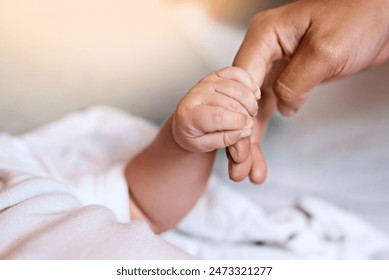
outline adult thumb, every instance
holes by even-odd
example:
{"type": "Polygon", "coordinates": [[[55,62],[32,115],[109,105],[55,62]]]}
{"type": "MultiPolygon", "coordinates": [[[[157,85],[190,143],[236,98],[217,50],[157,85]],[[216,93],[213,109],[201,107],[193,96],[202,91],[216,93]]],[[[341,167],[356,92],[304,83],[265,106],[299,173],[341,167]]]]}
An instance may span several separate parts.
{"type": "Polygon", "coordinates": [[[297,48],[289,61],[280,72],[273,85],[273,89],[277,97],[277,105],[278,109],[283,115],[290,116],[295,114],[304,103],[310,90],[319,84],[335,75],[340,64],[339,53],[336,47],[334,47],[318,37],[310,36],[309,30],[297,48]]]}

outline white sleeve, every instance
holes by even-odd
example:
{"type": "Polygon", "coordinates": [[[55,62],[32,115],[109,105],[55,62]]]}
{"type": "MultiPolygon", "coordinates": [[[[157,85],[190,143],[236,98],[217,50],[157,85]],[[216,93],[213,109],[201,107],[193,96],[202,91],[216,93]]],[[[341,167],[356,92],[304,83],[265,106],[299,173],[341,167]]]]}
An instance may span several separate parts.
{"type": "Polygon", "coordinates": [[[110,168],[106,171],[95,174],[87,174],[78,178],[72,182],[72,188],[77,198],[81,201],[83,205],[104,205],[112,211],[120,222],[124,223],[130,221],[130,217],[129,194],[126,179],[125,181],[124,170],[125,166],[121,164],[110,168]]]}
{"type": "MultiPolygon", "coordinates": [[[[138,221],[123,223],[119,222],[118,213],[123,208],[129,208],[124,202],[113,205],[116,196],[126,195],[125,184],[122,180],[121,168],[117,167],[94,179],[99,187],[114,185],[118,191],[110,195],[108,190],[98,189],[100,193],[95,195],[90,202],[102,201],[102,205],[92,205],[84,206],[82,200],[87,192],[92,192],[91,184],[82,184],[81,190],[76,196],[69,184],[49,173],[47,168],[28,148],[22,141],[8,136],[0,135],[0,259],[187,259],[191,257],[182,251],[168,244],[152,232],[146,223],[138,221]]],[[[126,218],[120,217],[122,221],[126,218]]]]}

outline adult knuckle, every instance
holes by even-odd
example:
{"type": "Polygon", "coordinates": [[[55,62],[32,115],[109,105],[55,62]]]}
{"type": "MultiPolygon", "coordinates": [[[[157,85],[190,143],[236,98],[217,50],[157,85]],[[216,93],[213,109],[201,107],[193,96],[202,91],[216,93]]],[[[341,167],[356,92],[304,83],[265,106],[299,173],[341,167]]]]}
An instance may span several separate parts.
{"type": "Polygon", "coordinates": [[[318,41],[316,40],[310,45],[312,53],[315,58],[319,58],[321,60],[327,61],[333,58],[334,54],[334,50],[333,45],[327,42],[323,42],[322,40],[318,41]]]}
{"type": "Polygon", "coordinates": [[[328,39],[324,37],[324,38],[317,39],[311,42],[310,46],[312,54],[313,59],[317,59],[320,63],[321,62],[325,65],[330,68],[337,66],[337,64],[345,59],[349,50],[345,48],[338,42],[334,42],[334,40],[328,39]]]}

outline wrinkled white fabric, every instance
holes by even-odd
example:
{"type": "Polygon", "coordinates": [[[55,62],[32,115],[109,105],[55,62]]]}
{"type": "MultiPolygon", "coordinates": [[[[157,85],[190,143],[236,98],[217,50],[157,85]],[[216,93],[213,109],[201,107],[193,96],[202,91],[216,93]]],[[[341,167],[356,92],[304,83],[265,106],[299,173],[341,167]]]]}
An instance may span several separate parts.
{"type": "Polygon", "coordinates": [[[164,237],[169,241],[186,250],[197,257],[209,259],[230,258],[255,258],[272,259],[277,258],[288,259],[292,258],[313,259],[371,259],[384,258],[389,251],[389,240],[387,236],[367,223],[362,219],[355,215],[318,198],[304,197],[298,200],[293,207],[278,210],[267,214],[260,206],[241,194],[223,186],[222,181],[214,177],[208,192],[198,203],[191,213],[178,225],[177,230],[166,233],[164,237]]]}
{"type": "MultiPolygon", "coordinates": [[[[0,177],[2,182],[0,192],[0,259],[189,259],[189,255],[165,242],[151,231],[146,223],[138,221],[129,221],[129,207],[127,187],[124,179],[122,166],[113,164],[115,160],[114,151],[102,150],[103,146],[95,146],[96,150],[91,152],[92,147],[91,142],[96,141],[95,128],[104,137],[106,131],[114,130],[120,120],[121,113],[112,111],[113,119],[108,117],[110,112],[107,108],[103,113],[98,110],[93,110],[78,114],[73,114],[56,123],[25,137],[16,138],[6,135],[0,135],[0,177]],[[106,171],[100,170],[107,161],[94,162],[105,152],[110,155],[109,160],[111,167],[106,166],[106,171]],[[79,156],[73,152],[80,152],[79,156]],[[105,125],[105,130],[100,128],[105,125]]],[[[125,123],[135,129],[137,125],[143,126],[143,132],[152,129],[135,118],[126,118],[125,123]]],[[[134,137],[129,136],[131,146],[131,141],[138,141],[137,149],[153,138],[142,139],[142,130],[134,137]]],[[[127,129],[125,125],[120,129],[127,129]]],[[[128,158],[131,154],[125,154],[128,158]]]]}

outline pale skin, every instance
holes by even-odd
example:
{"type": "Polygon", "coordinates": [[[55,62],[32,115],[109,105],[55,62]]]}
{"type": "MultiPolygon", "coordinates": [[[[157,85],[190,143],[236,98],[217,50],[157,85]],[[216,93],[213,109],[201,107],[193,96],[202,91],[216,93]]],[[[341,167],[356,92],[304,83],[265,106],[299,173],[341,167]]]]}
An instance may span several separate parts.
{"type": "Polygon", "coordinates": [[[386,61],[389,57],[389,0],[300,0],[284,6],[259,13],[252,19],[245,38],[234,60],[234,64],[246,70],[250,75],[256,79],[262,92],[262,97],[259,103],[259,113],[254,119],[253,135],[242,140],[228,148],[230,178],[235,181],[240,181],[248,177],[254,183],[260,184],[266,179],[267,167],[266,162],[260,146],[260,141],[265,131],[269,118],[277,108],[284,116],[293,116],[304,103],[311,89],[320,83],[336,79],[341,79],[386,61]]]}
{"type": "Polygon", "coordinates": [[[237,67],[228,67],[215,72],[201,80],[185,95],[178,105],[176,110],[167,120],[152,143],[127,164],[125,173],[129,189],[131,205],[130,211],[132,219],[141,219],[147,221],[153,230],[158,233],[175,226],[182,218],[195,204],[204,191],[211,172],[217,149],[228,147],[242,139],[248,138],[252,134],[253,118],[257,113],[258,109],[257,101],[260,93],[256,81],[245,71],[237,67]]]}

